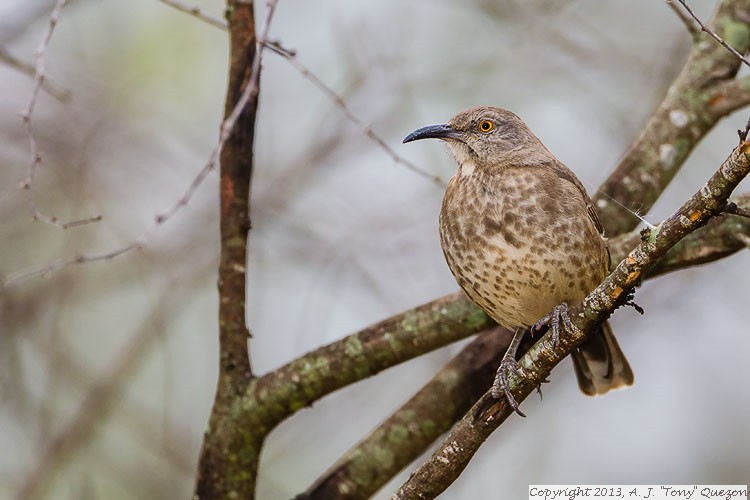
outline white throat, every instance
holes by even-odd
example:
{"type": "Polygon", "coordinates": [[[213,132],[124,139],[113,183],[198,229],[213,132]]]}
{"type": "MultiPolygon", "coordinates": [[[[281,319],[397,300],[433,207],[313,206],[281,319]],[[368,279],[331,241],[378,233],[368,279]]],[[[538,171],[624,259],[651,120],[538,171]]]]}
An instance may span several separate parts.
{"type": "Polygon", "coordinates": [[[460,176],[471,176],[475,171],[477,167],[474,156],[470,153],[469,147],[462,143],[449,141],[448,145],[459,167],[458,174],[460,176]]]}

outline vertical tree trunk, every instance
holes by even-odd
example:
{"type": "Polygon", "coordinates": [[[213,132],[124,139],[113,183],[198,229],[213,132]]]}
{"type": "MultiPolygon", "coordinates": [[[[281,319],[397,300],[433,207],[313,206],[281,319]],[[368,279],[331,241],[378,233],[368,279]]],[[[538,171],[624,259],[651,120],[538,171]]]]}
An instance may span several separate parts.
{"type": "MultiPolygon", "coordinates": [[[[251,435],[246,427],[238,424],[233,416],[232,408],[252,377],[247,342],[249,335],[245,320],[245,304],[247,237],[250,226],[249,200],[253,163],[253,145],[258,93],[254,92],[239,116],[222,149],[220,158],[221,240],[221,257],[218,277],[220,362],[216,397],[201,451],[195,493],[197,498],[253,498],[259,453],[262,440],[251,435]]],[[[257,56],[253,2],[229,0],[227,7],[230,35],[230,65],[225,112],[225,119],[231,114],[247,85],[251,85],[251,69],[257,56]]]]}

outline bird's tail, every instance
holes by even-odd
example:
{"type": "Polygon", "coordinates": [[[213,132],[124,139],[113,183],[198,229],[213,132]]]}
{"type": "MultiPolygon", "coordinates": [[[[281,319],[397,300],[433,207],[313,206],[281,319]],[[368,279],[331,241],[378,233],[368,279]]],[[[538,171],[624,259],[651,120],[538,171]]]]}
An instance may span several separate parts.
{"type": "Polygon", "coordinates": [[[634,380],[633,374],[628,362],[621,350],[609,324],[605,321],[599,331],[594,333],[579,347],[573,351],[572,356],[576,375],[579,386],[583,393],[590,396],[604,394],[610,390],[632,385],[634,380]]]}

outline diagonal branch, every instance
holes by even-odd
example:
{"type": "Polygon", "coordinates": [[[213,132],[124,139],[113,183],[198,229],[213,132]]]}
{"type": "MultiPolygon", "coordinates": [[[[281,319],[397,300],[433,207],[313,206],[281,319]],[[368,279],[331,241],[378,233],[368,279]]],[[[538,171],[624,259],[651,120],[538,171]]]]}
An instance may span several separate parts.
{"type": "MultiPolygon", "coordinates": [[[[688,59],[662,101],[617,166],[594,197],[608,235],[617,235],[632,229],[638,224],[637,218],[623,211],[619,205],[624,204],[642,214],[647,213],[678,171],[692,150],[706,134],[722,117],[746,104],[750,99],[748,82],[732,85],[740,65],[739,59],[704,34],[696,36],[688,59]]],[[[750,3],[745,0],[722,0],[708,26],[738,51],[745,54],[750,47],[750,3]]]]}
{"type": "Polygon", "coordinates": [[[281,421],[300,409],[306,407],[331,392],[378,373],[385,369],[479,332],[496,324],[461,293],[456,293],[431,302],[381,322],[307,354],[268,374],[252,381],[246,390],[244,404],[253,406],[252,424],[257,428],[270,429],[281,421]]]}
{"type": "MultiPolygon", "coordinates": [[[[492,327],[495,323],[461,293],[457,292],[387,319],[375,325],[306,354],[282,367],[252,381],[238,406],[251,411],[242,414],[237,424],[264,437],[280,422],[330,393],[407,360],[492,327]]],[[[430,442],[449,429],[455,419],[476,401],[476,397],[465,398],[471,391],[455,397],[454,387],[487,388],[493,378],[487,375],[487,366],[497,362],[510,338],[506,331],[489,341],[482,334],[412,399],[361,443],[361,449],[353,449],[329,471],[331,478],[322,478],[300,498],[326,498],[338,481],[350,482],[346,488],[354,498],[366,497],[374,492],[386,481],[424,451],[430,442]],[[403,428],[407,420],[404,415],[410,416],[412,424],[428,421],[438,424],[418,437],[410,436],[401,442],[389,441],[387,447],[381,440],[394,435],[386,432],[387,427],[403,428]],[[383,454],[365,456],[364,449],[378,449],[397,457],[386,466],[377,459],[383,454]],[[364,483],[356,486],[349,479],[351,473],[364,483]],[[483,345],[480,362],[475,348],[483,345]],[[359,474],[366,467],[369,477],[359,474]]],[[[722,216],[715,219],[677,244],[647,276],[652,277],[667,272],[717,260],[745,248],[742,235],[750,235],[750,220],[737,216],[722,216]]],[[[638,230],[610,240],[613,259],[622,259],[642,239],[638,230]]],[[[750,193],[734,200],[739,206],[750,207],[750,193]]]]}
{"type": "Polygon", "coordinates": [[[674,3],[672,0],[667,0],[666,3],[673,11],[677,15],[680,20],[685,26],[688,32],[693,36],[699,33],[700,31],[695,25],[692,19],[687,15],[678,7],[674,3]]]}
{"type": "MultiPolygon", "coordinates": [[[[481,334],[465,348],[400,408],[345,454],[297,499],[323,499],[366,498],[372,495],[401,470],[423,453],[431,444],[451,427],[482,396],[477,390],[483,391],[492,384],[495,370],[511,339],[512,331],[489,331],[481,334]]],[[[649,279],[665,273],[718,260],[743,249],[747,246],[743,238],[750,238],[750,219],[737,216],[714,217],[708,224],[683,239],[646,275],[649,279]]],[[[614,265],[625,257],[642,240],[639,230],[609,240],[614,265]]],[[[740,208],[750,207],[750,192],[733,200],[740,208]]]]}
{"type": "MultiPolygon", "coordinates": [[[[671,272],[712,262],[726,257],[746,248],[743,237],[750,236],[750,219],[736,215],[723,215],[713,218],[703,227],[688,235],[674,246],[646,275],[648,279],[671,272]]],[[[613,264],[623,259],[640,241],[641,237],[637,230],[627,234],[611,240],[610,245],[612,253],[613,264]]],[[[736,205],[744,209],[750,209],[750,193],[746,193],[732,199],[736,205]]]]}
{"type": "MultiPolygon", "coordinates": [[[[571,318],[578,331],[567,332],[554,347],[551,332],[547,334],[528,351],[519,362],[524,376],[511,375],[510,384],[512,392],[517,401],[521,401],[546,379],[552,369],[585,339],[585,335],[607,318],[629,295],[645,274],[650,270],[683,238],[703,225],[712,217],[720,213],[732,191],[750,171],[750,143],[744,141],[734,150],[703,188],[696,193],[673,215],[644,235],[642,242],[621,261],[612,273],[571,312],[571,318]]],[[[496,401],[488,391],[453,429],[448,437],[428,460],[418,468],[394,495],[393,499],[434,498],[454,482],[487,437],[513,413],[506,400],[496,401]],[[492,412],[483,412],[492,405],[492,412]]]]}
{"type": "MultiPolygon", "coordinates": [[[[34,78],[38,69],[35,66],[24,61],[7,51],[4,47],[0,47],[0,61],[9,67],[34,78]]],[[[41,83],[41,89],[62,103],[67,103],[72,98],[72,92],[56,83],[46,76],[41,83]]]]}
{"type": "Polygon", "coordinates": [[[513,333],[498,326],[480,334],[444,367],[408,401],[342,457],[302,494],[297,496],[295,500],[317,500],[369,498],[396,474],[420,455],[441,435],[449,429],[479,398],[491,383],[500,361],[500,354],[508,348],[513,333]]]}
{"type": "Polygon", "coordinates": [[[295,51],[284,48],[278,43],[267,42],[267,46],[284,59],[306,79],[331,100],[341,110],[345,117],[361,131],[366,137],[372,141],[390,157],[394,163],[401,165],[418,175],[430,181],[441,188],[445,188],[447,183],[438,176],[402,157],[380,136],[367,124],[353,112],[344,99],[303,64],[297,56],[295,51]]]}
{"type": "Polygon", "coordinates": [[[685,0],[677,0],[692,18],[697,22],[700,27],[701,31],[705,32],[736,57],[743,63],[749,67],[750,67],[750,62],[740,53],[730,45],[719,35],[713,30],[704,24],[701,20],[690,7],[685,0]]]}

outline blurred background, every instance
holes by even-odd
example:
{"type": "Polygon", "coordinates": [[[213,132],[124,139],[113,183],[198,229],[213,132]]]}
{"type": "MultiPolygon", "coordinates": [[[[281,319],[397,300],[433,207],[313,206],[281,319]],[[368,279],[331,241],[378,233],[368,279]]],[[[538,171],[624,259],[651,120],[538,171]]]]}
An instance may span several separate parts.
{"type": "MultiPolygon", "coordinates": [[[[32,220],[22,183],[31,164],[28,134],[20,115],[30,101],[34,79],[5,61],[0,68],[0,276],[15,281],[0,292],[0,498],[13,498],[33,484],[41,498],[186,498],[191,495],[198,452],[213,399],[217,372],[218,182],[212,172],[186,207],[165,224],[153,230],[153,218],[171,207],[202,168],[216,142],[223,109],[228,51],[226,33],[154,0],[124,2],[76,0],[64,8],[44,58],[51,92],[40,93],[31,120],[41,159],[32,189],[38,211],[65,221],[101,215],[102,221],[65,230],[32,220]],[[113,252],[143,238],[143,248],[117,257],[26,277],[27,273],[79,255],[113,252]]],[[[559,2],[508,0],[369,2],[279,0],[270,36],[298,53],[299,60],[345,99],[355,114],[402,156],[447,181],[455,166],[445,146],[431,141],[401,146],[402,137],[420,126],[443,122],[470,105],[499,105],[516,111],[593,193],[632,141],[685,60],[692,40],[666,2],[578,0],[559,2]]],[[[442,258],[436,228],[442,189],[395,162],[345,117],[341,110],[281,57],[266,51],[262,76],[249,250],[248,318],[254,371],[265,373],[320,345],[458,289],[442,258]]],[[[486,444],[444,498],[524,498],[529,484],[747,484],[750,480],[747,383],[750,378],[747,291],[750,287],[750,254],[743,252],[720,262],[647,282],[636,295],[646,317],[626,309],[614,315],[613,325],[636,374],[636,386],[598,399],[580,395],[568,361],[555,370],[542,402],[534,396],[523,405],[528,419],[511,418],[486,444]]],[[[286,499],[305,489],[327,467],[423,385],[462,345],[452,345],[331,395],[283,424],[270,435],[261,460],[258,499],[286,499]]],[[[732,149],[750,109],[726,118],[701,144],[646,219],[656,224],[696,191],[732,149]]],[[[33,65],[54,1],[4,0],[0,5],[0,51],[33,65]]],[[[206,13],[221,18],[223,1],[190,1],[206,13]]],[[[408,475],[407,469],[376,497],[387,498],[408,475]]],[[[698,14],[708,19],[716,2],[693,2],[698,14]]]]}

